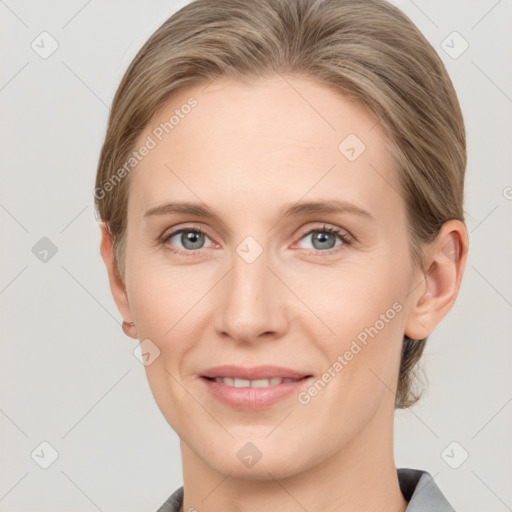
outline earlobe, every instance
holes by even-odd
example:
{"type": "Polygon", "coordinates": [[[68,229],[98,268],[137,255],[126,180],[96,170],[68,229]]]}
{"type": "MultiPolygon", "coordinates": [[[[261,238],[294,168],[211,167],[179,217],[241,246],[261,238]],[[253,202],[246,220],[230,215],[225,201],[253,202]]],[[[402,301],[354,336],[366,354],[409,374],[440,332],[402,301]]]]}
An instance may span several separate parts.
{"type": "Polygon", "coordinates": [[[413,297],[406,327],[405,334],[413,339],[423,339],[429,336],[435,328],[451,309],[455,301],[459,291],[467,258],[468,248],[468,240],[467,231],[463,223],[457,220],[450,220],[443,225],[437,237],[426,249],[427,270],[420,285],[414,284],[417,288],[413,292],[413,297]]]}
{"type": "Polygon", "coordinates": [[[112,236],[108,227],[104,222],[100,222],[101,235],[100,252],[103,260],[106,266],[111,292],[117,307],[123,318],[123,331],[129,336],[136,339],[137,337],[134,326],[125,285],[115,269],[115,262],[112,236]],[[126,324],[130,329],[125,328],[126,324]]]}

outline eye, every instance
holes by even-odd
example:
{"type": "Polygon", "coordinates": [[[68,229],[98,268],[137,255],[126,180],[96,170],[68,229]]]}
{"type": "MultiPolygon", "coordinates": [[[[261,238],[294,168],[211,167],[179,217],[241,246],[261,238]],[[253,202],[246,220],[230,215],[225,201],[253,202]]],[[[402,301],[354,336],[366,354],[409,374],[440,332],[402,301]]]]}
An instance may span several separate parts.
{"type": "Polygon", "coordinates": [[[162,244],[168,244],[171,251],[184,254],[190,253],[206,247],[204,245],[205,239],[209,239],[203,230],[196,228],[182,228],[163,236],[162,244]],[[183,248],[182,249],[179,245],[180,243],[183,248]]]}
{"type": "MultiPolygon", "coordinates": [[[[184,255],[190,256],[202,249],[213,246],[210,239],[202,229],[194,227],[184,227],[166,234],[162,238],[161,243],[166,246],[173,252],[184,255]],[[205,246],[205,240],[210,240],[210,244],[205,246]]],[[[339,228],[327,226],[323,225],[310,230],[303,235],[300,240],[310,238],[312,247],[306,247],[306,249],[311,249],[326,256],[344,249],[347,246],[351,245],[352,241],[351,237],[344,231],[339,228]],[[339,242],[336,246],[337,238],[339,242]]]]}
{"type": "Polygon", "coordinates": [[[339,250],[338,247],[343,246],[347,246],[351,244],[351,238],[347,233],[338,228],[326,226],[324,226],[312,229],[302,236],[301,240],[310,238],[312,247],[306,247],[323,253],[330,254],[339,250]],[[336,245],[337,239],[341,242],[336,245]]]}

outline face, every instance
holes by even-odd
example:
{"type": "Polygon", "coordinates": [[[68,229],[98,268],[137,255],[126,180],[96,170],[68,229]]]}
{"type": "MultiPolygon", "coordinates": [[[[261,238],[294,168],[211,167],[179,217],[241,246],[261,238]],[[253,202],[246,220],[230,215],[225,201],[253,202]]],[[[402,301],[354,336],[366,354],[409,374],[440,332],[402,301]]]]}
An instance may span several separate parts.
{"type": "Polygon", "coordinates": [[[404,201],[397,192],[396,178],[383,131],[376,119],[333,89],[310,80],[278,77],[247,85],[225,78],[181,91],[152,121],[140,138],[138,148],[151,138],[155,144],[132,172],[129,196],[125,278],[127,303],[140,340],[148,346],[152,363],[145,367],[152,392],[163,415],[196,458],[214,470],[249,478],[284,477],[311,467],[356,444],[366,431],[390,433],[402,341],[417,279],[410,259],[404,201]],[[160,132],[178,108],[172,130],[160,132]],[[195,210],[175,207],[185,202],[198,206],[195,210]],[[195,98],[194,108],[183,108],[191,97],[195,98]],[[279,376],[290,381],[264,381],[279,376]],[[261,459],[251,467],[250,457],[261,459]],[[223,377],[247,379],[218,381],[223,377]]]}

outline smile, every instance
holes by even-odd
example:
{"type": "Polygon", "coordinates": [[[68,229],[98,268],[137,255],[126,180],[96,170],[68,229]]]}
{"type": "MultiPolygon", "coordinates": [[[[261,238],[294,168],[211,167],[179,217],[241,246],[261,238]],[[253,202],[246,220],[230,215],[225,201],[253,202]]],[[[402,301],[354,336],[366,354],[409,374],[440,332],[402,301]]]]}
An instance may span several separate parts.
{"type": "Polygon", "coordinates": [[[298,379],[276,377],[268,379],[262,379],[250,380],[241,378],[221,377],[215,377],[214,381],[219,383],[223,383],[229,386],[239,388],[252,387],[256,387],[261,388],[278,385],[284,383],[294,382],[298,379]]]}

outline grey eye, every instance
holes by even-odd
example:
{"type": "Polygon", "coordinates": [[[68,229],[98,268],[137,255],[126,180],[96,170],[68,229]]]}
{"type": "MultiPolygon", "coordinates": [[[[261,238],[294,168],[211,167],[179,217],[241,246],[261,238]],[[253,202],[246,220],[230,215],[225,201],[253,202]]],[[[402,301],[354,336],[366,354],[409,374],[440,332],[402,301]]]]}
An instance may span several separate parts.
{"type": "Polygon", "coordinates": [[[345,241],[342,234],[338,232],[338,230],[331,228],[324,228],[320,229],[314,229],[305,234],[302,238],[302,240],[311,240],[311,246],[303,247],[307,249],[314,249],[319,251],[323,251],[331,249],[343,244],[345,241]],[[339,243],[335,244],[338,238],[339,243]]]}
{"type": "Polygon", "coordinates": [[[180,249],[182,248],[188,251],[192,251],[204,248],[204,244],[207,237],[205,233],[197,230],[187,229],[182,229],[172,233],[168,236],[166,241],[172,245],[177,245],[180,249]]]}

